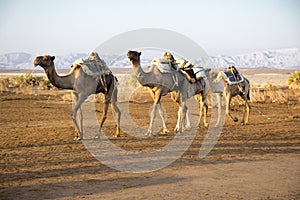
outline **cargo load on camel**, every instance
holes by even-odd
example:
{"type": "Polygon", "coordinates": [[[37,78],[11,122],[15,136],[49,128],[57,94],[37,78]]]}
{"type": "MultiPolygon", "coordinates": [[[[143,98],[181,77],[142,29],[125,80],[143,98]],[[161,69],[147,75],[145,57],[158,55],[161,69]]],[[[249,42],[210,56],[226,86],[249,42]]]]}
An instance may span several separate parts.
{"type": "Polygon", "coordinates": [[[94,78],[97,82],[100,81],[104,87],[105,91],[107,90],[106,85],[105,79],[105,75],[107,75],[112,74],[111,70],[108,67],[104,61],[100,59],[99,55],[95,52],[91,52],[87,59],[82,59],[82,58],[75,60],[75,62],[73,64],[73,68],[80,67],[81,67],[84,72],[88,75],[94,78]]]}
{"type": "Polygon", "coordinates": [[[176,60],[176,62],[179,66],[179,68],[187,77],[190,82],[193,82],[200,81],[204,78],[206,77],[205,70],[204,68],[198,65],[194,65],[189,61],[186,60],[182,58],[180,58],[176,60]]]}
{"type": "Polygon", "coordinates": [[[244,81],[243,75],[239,73],[237,69],[233,66],[228,66],[230,67],[227,67],[225,71],[221,72],[225,80],[224,80],[227,84],[232,85],[234,84],[238,84],[244,81]]]}

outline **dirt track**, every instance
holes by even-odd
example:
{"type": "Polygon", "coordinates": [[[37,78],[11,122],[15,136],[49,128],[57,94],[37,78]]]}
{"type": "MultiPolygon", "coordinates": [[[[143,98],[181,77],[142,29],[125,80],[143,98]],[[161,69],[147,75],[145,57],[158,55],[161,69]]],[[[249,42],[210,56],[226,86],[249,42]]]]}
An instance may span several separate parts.
{"type": "MultiPolygon", "coordinates": [[[[1,138],[0,145],[1,152],[0,157],[0,199],[51,199],[55,198],[64,199],[82,198],[95,199],[237,199],[300,199],[300,103],[296,100],[283,104],[254,104],[250,117],[250,125],[242,126],[227,119],[220,138],[212,151],[203,160],[198,157],[199,149],[206,132],[206,128],[200,128],[192,144],[182,157],[166,168],[154,172],[144,173],[130,173],[120,172],[109,168],[99,162],[89,153],[81,142],[72,141],[74,134],[74,128],[71,118],[71,103],[65,103],[55,96],[34,96],[3,93],[0,97],[0,134],[1,138]]],[[[112,142],[121,147],[133,151],[150,151],[160,148],[165,145],[174,137],[172,130],[169,136],[157,136],[151,139],[142,140],[129,137],[123,132],[121,138],[115,139],[111,138],[112,142]]],[[[133,101],[130,106],[130,111],[138,124],[145,125],[149,123],[148,111],[151,106],[151,99],[147,96],[140,96],[144,103],[133,101]]],[[[171,131],[176,123],[177,109],[169,97],[165,97],[161,100],[168,114],[168,126],[171,131]]],[[[115,125],[110,112],[104,130],[109,135],[113,134],[115,125]]],[[[241,117],[241,108],[236,105],[234,113],[241,117]]]]}

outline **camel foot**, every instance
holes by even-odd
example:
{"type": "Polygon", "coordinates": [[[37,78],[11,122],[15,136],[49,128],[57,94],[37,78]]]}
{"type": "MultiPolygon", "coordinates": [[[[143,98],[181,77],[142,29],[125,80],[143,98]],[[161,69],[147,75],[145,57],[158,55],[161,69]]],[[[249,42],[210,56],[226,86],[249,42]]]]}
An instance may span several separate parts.
{"type": "MultiPolygon", "coordinates": [[[[206,128],[210,125],[208,123],[204,123],[204,127],[206,128]]],[[[197,128],[201,128],[201,124],[199,123],[197,126],[197,128]]]]}
{"type": "Polygon", "coordinates": [[[119,133],[118,134],[114,134],[113,137],[116,138],[121,137],[119,133]]]}
{"type": "Polygon", "coordinates": [[[169,133],[170,131],[166,128],[162,129],[163,130],[159,133],[162,135],[165,135],[169,133]]]}
{"type": "Polygon", "coordinates": [[[100,139],[100,134],[96,134],[98,135],[95,135],[94,139],[100,139]]]}
{"type": "Polygon", "coordinates": [[[155,134],[153,132],[149,131],[144,135],[150,137],[155,136],[155,134]]]}
{"type": "Polygon", "coordinates": [[[75,136],[74,139],[74,141],[80,141],[82,139],[78,136],[75,136]]]}
{"type": "Polygon", "coordinates": [[[183,135],[182,131],[177,131],[176,134],[178,136],[183,135]]]}
{"type": "Polygon", "coordinates": [[[247,122],[241,122],[241,125],[247,125],[249,123],[247,122]]]}
{"type": "Polygon", "coordinates": [[[191,128],[191,126],[189,125],[187,126],[186,127],[185,125],[184,130],[190,130],[191,128]]]}
{"type": "Polygon", "coordinates": [[[234,117],[233,120],[234,122],[238,122],[238,118],[236,117],[234,117]]]}

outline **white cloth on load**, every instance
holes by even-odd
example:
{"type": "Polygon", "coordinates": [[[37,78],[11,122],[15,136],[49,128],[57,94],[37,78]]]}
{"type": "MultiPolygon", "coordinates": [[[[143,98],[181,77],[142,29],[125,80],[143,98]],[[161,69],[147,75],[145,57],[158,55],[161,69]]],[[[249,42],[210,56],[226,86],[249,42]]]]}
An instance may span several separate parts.
{"type": "Polygon", "coordinates": [[[161,73],[171,73],[173,71],[175,70],[171,67],[171,66],[167,59],[153,59],[151,63],[151,66],[155,66],[154,65],[158,68],[161,73]]]}
{"type": "Polygon", "coordinates": [[[194,65],[193,67],[193,71],[196,77],[196,79],[205,78],[206,76],[204,68],[198,65],[194,65]]]}
{"type": "Polygon", "coordinates": [[[176,63],[179,65],[180,69],[187,69],[191,67],[192,67],[192,63],[188,61],[186,61],[186,60],[182,58],[178,58],[177,60],[176,58],[176,63]]]}
{"type": "Polygon", "coordinates": [[[178,58],[176,61],[182,70],[183,69],[188,70],[192,69],[194,74],[195,74],[196,78],[196,79],[200,80],[199,79],[206,77],[205,71],[204,68],[199,65],[194,65],[189,61],[186,60],[182,58],[178,58]]]}

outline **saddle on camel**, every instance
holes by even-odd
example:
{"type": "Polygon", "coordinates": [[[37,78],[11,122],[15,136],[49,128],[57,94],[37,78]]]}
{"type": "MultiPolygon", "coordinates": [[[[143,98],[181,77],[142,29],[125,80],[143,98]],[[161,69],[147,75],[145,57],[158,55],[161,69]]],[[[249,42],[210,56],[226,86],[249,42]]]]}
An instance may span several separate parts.
{"type": "Polygon", "coordinates": [[[226,71],[222,72],[225,79],[226,84],[231,85],[238,84],[244,81],[243,75],[239,73],[235,66],[229,66],[224,70],[226,71]]]}
{"type": "Polygon", "coordinates": [[[188,79],[191,83],[195,83],[197,81],[202,81],[206,76],[204,68],[198,65],[195,65],[191,63],[192,62],[186,60],[182,58],[178,58],[176,61],[176,62],[179,66],[179,69],[186,75],[188,79]]]}
{"type": "Polygon", "coordinates": [[[162,73],[174,73],[175,71],[179,71],[184,74],[189,81],[189,82],[194,83],[197,81],[202,81],[203,78],[206,77],[204,68],[198,65],[194,65],[189,61],[186,60],[182,58],[179,58],[175,60],[173,56],[170,52],[164,52],[161,59],[153,59],[151,64],[155,64],[162,73]]]}
{"type": "Polygon", "coordinates": [[[111,71],[108,67],[104,61],[100,59],[98,53],[94,52],[90,53],[90,54],[87,59],[82,59],[82,58],[75,60],[75,61],[71,67],[75,67],[80,66],[86,74],[87,74],[93,77],[98,83],[99,80],[104,87],[105,91],[107,91],[107,86],[106,82],[105,75],[109,75],[113,73],[111,71]]]}
{"type": "Polygon", "coordinates": [[[235,66],[231,66],[231,65],[224,69],[226,70],[220,73],[224,76],[222,76],[224,80],[227,85],[237,85],[239,90],[243,95],[245,92],[241,86],[240,84],[245,80],[244,76],[237,70],[235,66]]]}

